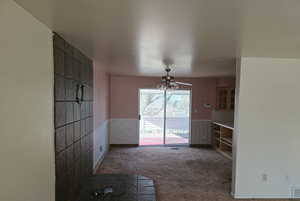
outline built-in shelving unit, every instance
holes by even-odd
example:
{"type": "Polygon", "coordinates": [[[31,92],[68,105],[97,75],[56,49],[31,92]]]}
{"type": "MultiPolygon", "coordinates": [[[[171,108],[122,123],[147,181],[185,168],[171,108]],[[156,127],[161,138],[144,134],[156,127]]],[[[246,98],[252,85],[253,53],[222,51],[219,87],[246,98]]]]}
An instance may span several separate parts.
{"type": "Polygon", "coordinates": [[[220,153],[226,157],[230,159],[232,159],[232,150],[233,132],[233,127],[229,125],[218,123],[214,122],[212,125],[212,133],[213,133],[212,137],[213,147],[220,153]]]}

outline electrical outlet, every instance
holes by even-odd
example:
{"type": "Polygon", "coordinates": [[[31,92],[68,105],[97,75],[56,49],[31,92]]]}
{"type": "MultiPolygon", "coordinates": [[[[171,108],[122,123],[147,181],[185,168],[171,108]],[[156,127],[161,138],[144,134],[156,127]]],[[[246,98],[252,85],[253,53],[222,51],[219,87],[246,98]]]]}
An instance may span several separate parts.
{"type": "Polygon", "coordinates": [[[100,152],[102,152],[103,148],[101,145],[99,148],[100,152]]]}
{"type": "Polygon", "coordinates": [[[268,175],[266,174],[262,174],[262,180],[263,182],[267,182],[268,180],[268,175]]]}

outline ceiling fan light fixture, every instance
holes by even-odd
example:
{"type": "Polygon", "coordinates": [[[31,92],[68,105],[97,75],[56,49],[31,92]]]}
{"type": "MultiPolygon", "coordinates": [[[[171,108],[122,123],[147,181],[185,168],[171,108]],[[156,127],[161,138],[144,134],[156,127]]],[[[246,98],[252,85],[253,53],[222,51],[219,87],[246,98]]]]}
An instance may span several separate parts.
{"type": "Polygon", "coordinates": [[[165,81],[167,82],[163,81],[161,83],[157,85],[157,88],[163,90],[174,90],[179,89],[179,85],[177,83],[173,82],[165,81]]]}
{"type": "Polygon", "coordinates": [[[180,82],[176,82],[174,76],[169,75],[169,73],[171,70],[168,65],[167,68],[165,70],[167,74],[161,78],[161,83],[157,85],[157,88],[163,90],[175,90],[180,88],[180,85],[188,86],[192,86],[192,84],[180,82]]]}
{"type": "Polygon", "coordinates": [[[168,86],[163,84],[159,84],[157,87],[158,89],[163,90],[174,90],[179,89],[179,86],[177,85],[170,85],[168,86]]]}

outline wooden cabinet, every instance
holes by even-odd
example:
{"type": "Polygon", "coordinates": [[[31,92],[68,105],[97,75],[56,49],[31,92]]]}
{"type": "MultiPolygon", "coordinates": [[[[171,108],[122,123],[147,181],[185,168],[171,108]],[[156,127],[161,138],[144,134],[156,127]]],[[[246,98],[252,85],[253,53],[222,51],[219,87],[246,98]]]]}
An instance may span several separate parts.
{"type": "Polygon", "coordinates": [[[215,149],[220,153],[226,157],[230,159],[232,159],[232,150],[233,132],[233,128],[231,128],[227,126],[215,123],[213,123],[212,126],[212,144],[214,148],[215,149]]]}
{"type": "Polygon", "coordinates": [[[234,88],[222,87],[218,87],[217,90],[217,94],[216,109],[219,110],[234,110],[235,100],[235,90],[234,88]]]}

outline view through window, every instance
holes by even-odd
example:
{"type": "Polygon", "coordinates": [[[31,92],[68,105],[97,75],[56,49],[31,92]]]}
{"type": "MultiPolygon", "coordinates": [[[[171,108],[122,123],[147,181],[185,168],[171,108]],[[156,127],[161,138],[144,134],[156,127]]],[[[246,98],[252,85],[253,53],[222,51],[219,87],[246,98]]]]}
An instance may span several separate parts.
{"type": "Polygon", "coordinates": [[[141,89],[140,92],[140,145],[152,145],[175,144],[189,144],[190,128],[190,90],[172,90],[168,91],[153,89],[141,89]]]}

